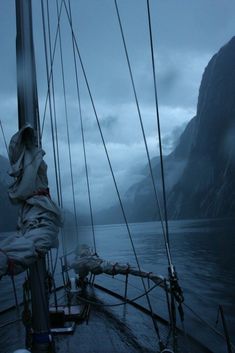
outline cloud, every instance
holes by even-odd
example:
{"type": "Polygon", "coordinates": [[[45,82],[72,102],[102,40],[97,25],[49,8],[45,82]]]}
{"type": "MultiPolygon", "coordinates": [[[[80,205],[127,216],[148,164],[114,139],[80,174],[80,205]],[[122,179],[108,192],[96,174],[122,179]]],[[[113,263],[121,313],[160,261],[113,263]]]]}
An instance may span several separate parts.
{"type": "MultiPolygon", "coordinates": [[[[141,170],[147,163],[147,158],[135,104],[131,103],[114,106],[98,102],[101,114],[100,121],[107,148],[120,192],[123,196],[129,187],[141,179],[141,170]]],[[[97,209],[113,204],[117,198],[103,146],[97,128],[94,116],[87,115],[85,122],[85,137],[89,177],[93,203],[97,209]]],[[[80,133],[80,122],[72,114],[69,118],[71,122],[69,126],[71,147],[72,166],[74,177],[74,185],[78,209],[88,208],[88,200],[82,143],[80,133]]],[[[63,112],[63,106],[61,98],[57,96],[58,106],[58,129],[60,162],[64,207],[72,209],[72,185],[69,156],[66,132],[66,124],[63,112]]],[[[192,115],[192,111],[179,107],[160,106],[160,113],[162,121],[163,147],[166,153],[172,150],[172,140],[171,133],[182,121],[186,121],[192,115]]],[[[158,152],[156,121],[154,114],[154,106],[142,106],[142,112],[150,156],[154,158],[158,152]]],[[[53,145],[51,140],[50,123],[49,117],[47,115],[43,137],[43,147],[46,152],[46,159],[48,166],[48,172],[52,194],[56,195],[55,175],[53,153],[53,145]]],[[[10,117],[2,120],[8,142],[11,135],[17,130],[16,111],[16,103],[14,97],[2,97],[2,105],[10,117]]],[[[69,100],[70,113],[75,114],[75,104],[74,100],[69,100]]],[[[2,140],[0,147],[4,148],[2,140]]]]}
{"type": "MultiPolygon", "coordinates": [[[[121,120],[127,118],[122,115],[120,119],[116,118],[111,120],[111,124],[105,124],[104,133],[108,137],[106,144],[109,155],[119,189],[120,189],[122,196],[130,186],[141,179],[141,170],[147,163],[147,158],[143,140],[139,135],[137,140],[133,136],[132,131],[138,127],[139,122],[121,126],[121,120]]],[[[98,139],[94,132],[88,130],[85,137],[87,142],[86,147],[89,176],[93,202],[96,208],[100,208],[109,206],[117,200],[116,193],[102,143],[98,139]]],[[[190,112],[180,108],[162,107],[162,114],[166,121],[163,125],[163,145],[165,153],[169,153],[172,149],[176,138],[176,129],[179,128],[179,124],[184,118],[187,122],[187,116],[190,112]]],[[[84,206],[87,202],[87,189],[84,170],[84,161],[81,142],[72,141],[71,150],[73,165],[73,170],[75,174],[75,190],[79,204],[84,206]]],[[[60,141],[60,157],[63,163],[62,181],[66,204],[72,207],[71,200],[72,193],[68,149],[66,141],[60,141]]],[[[153,134],[152,127],[152,123],[149,123],[147,138],[148,146],[151,158],[159,154],[156,130],[153,134]]],[[[52,159],[51,147],[44,145],[51,155],[47,157],[48,161],[52,159]]],[[[50,178],[53,184],[54,176],[50,178]]],[[[148,109],[145,110],[149,113],[148,109]]]]}
{"type": "MultiPolygon", "coordinates": [[[[227,0],[221,2],[217,0],[213,2],[213,16],[207,16],[211,9],[211,1],[200,0],[194,3],[184,0],[179,3],[167,2],[152,2],[153,28],[155,51],[160,120],[164,153],[169,153],[174,146],[175,142],[186,123],[195,115],[199,87],[202,74],[210,58],[234,33],[233,18],[234,4],[227,0]]],[[[128,187],[141,178],[142,169],[147,162],[143,139],[120,34],[113,4],[107,0],[102,3],[95,1],[78,4],[75,0],[72,4],[75,13],[79,15],[79,21],[74,21],[75,31],[78,35],[79,45],[99,118],[103,134],[121,193],[124,194],[128,187]]],[[[120,8],[141,112],[148,144],[150,156],[154,158],[158,153],[157,128],[155,112],[154,95],[148,30],[146,24],[146,5],[140,1],[137,7],[134,1],[120,2],[120,8]]],[[[91,104],[80,68],[79,79],[86,148],[93,203],[100,208],[112,204],[116,199],[115,191],[91,104]]],[[[80,121],[76,96],[75,75],[71,58],[72,49],[68,26],[64,20],[62,38],[66,48],[64,53],[69,131],[69,138],[71,145],[72,165],[74,173],[74,185],[78,208],[82,209],[88,206],[80,121]]],[[[0,92],[1,118],[8,143],[11,136],[17,129],[17,110],[15,76],[15,21],[8,35],[2,39],[2,52],[7,54],[0,58],[1,78],[0,92]]],[[[67,129],[64,103],[59,66],[59,53],[57,49],[55,63],[55,92],[61,174],[65,207],[72,208],[71,197],[72,192],[70,170],[67,129]]],[[[35,46],[37,61],[38,88],[40,103],[40,111],[42,117],[47,87],[43,49],[42,32],[38,30],[35,34],[35,46]]],[[[56,191],[53,155],[53,146],[51,141],[50,118],[47,112],[43,141],[51,186],[54,196],[56,191]]],[[[3,3],[4,11],[0,11],[0,19],[1,33],[6,33],[13,16],[5,16],[6,11],[11,14],[14,9],[3,3]]],[[[56,22],[52,15],[52,38],[55,34],[56,22]]],[[[0,153],[5,154],[3,141],[0,136],[0,153]]],[[[41,18],[36,15],[33,20],[36,26],[40,24],[41,18]]],[[[34,2],[35,13],[40,13],[40,5],[34,2]]]]}
{"type": "Polygon", "coordinates": [[[197,103],[198,92],[203,72],[211,56],[209,52],[200,53],[192,50],[190,51],[174,51],[171,49],[167,49],[166,51],[158,55],[157,60],[157,75],[158,89],[159,103],[163,105],[176,106],[187,108],[195,108],[197,103]]]}

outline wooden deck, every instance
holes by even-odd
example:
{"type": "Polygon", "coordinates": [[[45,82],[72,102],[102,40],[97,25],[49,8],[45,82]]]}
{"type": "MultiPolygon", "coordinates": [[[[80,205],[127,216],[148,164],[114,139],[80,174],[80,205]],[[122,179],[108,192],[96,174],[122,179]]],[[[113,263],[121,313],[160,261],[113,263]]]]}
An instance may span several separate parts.
{"type": "MultiPolygon", "coordinates": [[[[57,312],[61,313],[69,324],[73,325],[74,333],[70,334],[58,332],[54,337],[56,353],[152,353],[156,353],[159,349],[158,341],[153,326],[151,318],[143,312],[128,304],[117,306],[105,306],[108,304],[117,303],[118,299],[113,297],[97,288],[92,288],[91,293],[89,292],[89,299],[97,303],[97,306],[89,306],[89,314],[85,320],[80,320],[81,314],[87,304],[71,305],[70,309],[61,303],[57,308],[57,312]],[[69,319],[76,321],[76,326],[69,319]]],[[[25,330],[22,323],[18,321],[1,330],[0,341],[0,353],[11,353],[15,350],[24,347],[24,342],[25,330]]],[[[190,345],[190,353],[212,353],[208,349],[204,347],[199,343],[188,338],[186,347],[183,335],[179,339],[180,348],[178,352],[183,353],[188,352],[188,345],[190,345]]],[[[165,340],[167,336],[169,328],[162,322],[158,321],[159,330],[161,335],[165,340]]],[[[12,320],[14,312],[4,313],[5,316],[4,321],[12,320]]],[[[56,307],[51,307],[51,312],[56,313],[56,307]]]]}

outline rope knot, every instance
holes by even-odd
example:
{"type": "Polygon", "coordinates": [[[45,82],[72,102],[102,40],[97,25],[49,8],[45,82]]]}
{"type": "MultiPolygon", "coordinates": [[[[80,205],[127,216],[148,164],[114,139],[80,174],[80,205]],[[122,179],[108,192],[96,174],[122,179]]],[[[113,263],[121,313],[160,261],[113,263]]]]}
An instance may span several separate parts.
{"type": "Polygon", "coordinates": [[[8,259],[8,266],[7,273],[12,276],[14,276],[14,271],[15,265],[13,260],[9,258],[8,259]]]}
{"type": "Polygon", "coordinates": [[[50,192],[49,188],[44,188],[46,189],[38,189],[38,190],[33,192],[33,196],[46,196],[50,198],[51,198],[50,196],[50,192]]]}

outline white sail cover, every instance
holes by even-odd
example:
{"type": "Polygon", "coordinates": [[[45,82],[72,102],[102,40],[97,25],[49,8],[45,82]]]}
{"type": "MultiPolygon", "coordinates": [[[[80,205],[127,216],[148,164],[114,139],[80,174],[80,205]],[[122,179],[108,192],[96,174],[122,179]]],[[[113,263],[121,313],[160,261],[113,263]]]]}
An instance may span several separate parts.
{"type": "Polygon", "coordinates": [[[82,280],[90,273],[96,275],[104,273],[113,276],[118,274],[127,275],[131,275],[149,279],[161,287],[165,288],[165,284],[164,277],[150,272],[139,270],[127,264],[114,263],[109,261],[106,261],[96,255],[92,253],[91,249],[85,244],[81,246],[81,248],[76,250],[74,260],[67,266],[76,272],[82,280]]]}
{"type": "Polygon", "coordinates": [[[14,182],[9,188],[9,196],[13,203],[20,204],[20,208],[18,222],[18,231],[14,237],[11,236],[0,243],[0,276],[7,274],[17,274],[23,271],[40,257],[46,253],[49,249],[58,247],[58,236],[59,228],[62,224],[62,219],[60,210],[51,199],[49,194],[47,174],[47,166],[43,158],[45,153],[41,148],[36,145],[35,132],[30,125],[26,125],[12,137],[9,147],[9,157],[11,165],[10,175],[15,178],[14,182]]]}

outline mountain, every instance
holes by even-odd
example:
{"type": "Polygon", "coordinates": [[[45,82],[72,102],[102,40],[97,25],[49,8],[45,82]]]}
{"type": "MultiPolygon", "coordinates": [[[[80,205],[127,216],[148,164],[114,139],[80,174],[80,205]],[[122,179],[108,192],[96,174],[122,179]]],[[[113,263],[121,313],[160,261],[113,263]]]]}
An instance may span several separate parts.
{"type": "Polygon", "coordinates": [[[218,53],[213,56],[205,70],[202,79],[199,92],[195,129],[192,138],[191,146],[186,166],[180,179],[169,192],[169,207],[170,215],[175,218],[212,217],[230,217],[234,215],[235,207],[235,37],[233,37],[230,42],[220,49],[218,53]],[[174,205],[178,205],[176,209],[174,205]]]}
{"type": "MultiPolygon", "coordinates": [[[[138,222],[150,221],[155,219],[159,219],[159,212],[156,206],[156,201],[154,195],[154,191],[151,178],[150,177],[149,168],[147,165],[144,169],[146,176],[143,180],[138,183],[133,185],[126,193],[124,201],[129,222],[138,222]]],[[[164,157],[164,166],[165,184],[167,190],[173,190],[177,184],[181,179],[187,164],[192,142],[192,137],[195,134],[197,121],[197,117],[194,117],[188,124],[180,137],[177,145],[173,152],[164,157]]],[[[160,205],[163,205],[162,194],[162,187],[161,178],[160,161],[159,157],[155,157],[151,161],[152,168],[160,205]]]]}
{"type": "Polygon", "coordinates": [[[17,207],[12,205],[9,199],[7,191],[8,190],[8,186],[11,180],[7,172],[9,168],[9,163],[7,159],[2,156],[0,156],[0,232],[11,231],[16,229],[17,219],[18,209],[17,207]]]}
{"type": "MultiPolygon", "coordinates": [[[[164,157],[165,181],[167,192],[168,215],[170,219],[205,218],[229,217],[234,216],[235,208],[235,36],[213,56],[205,69],[200,86],[196,115],[188,124],[180,137],[176,146],[172,153],[164,157]]],[[[131,187],[126,193],[124,202],[126,207],[128,220],[134,222],[159,219],[159,213],[156,208],[153,189],[149,174],[143,180],[131,187]]],[[[161,181],[159,158],[155,157],[151,160],[160,201],[162,206],[161,181]]],[[[114,208],[106,211],[107,215],[114,212],[114,208]]],[[[146,174],[147,167],[144,170],[146,174]]]]}

